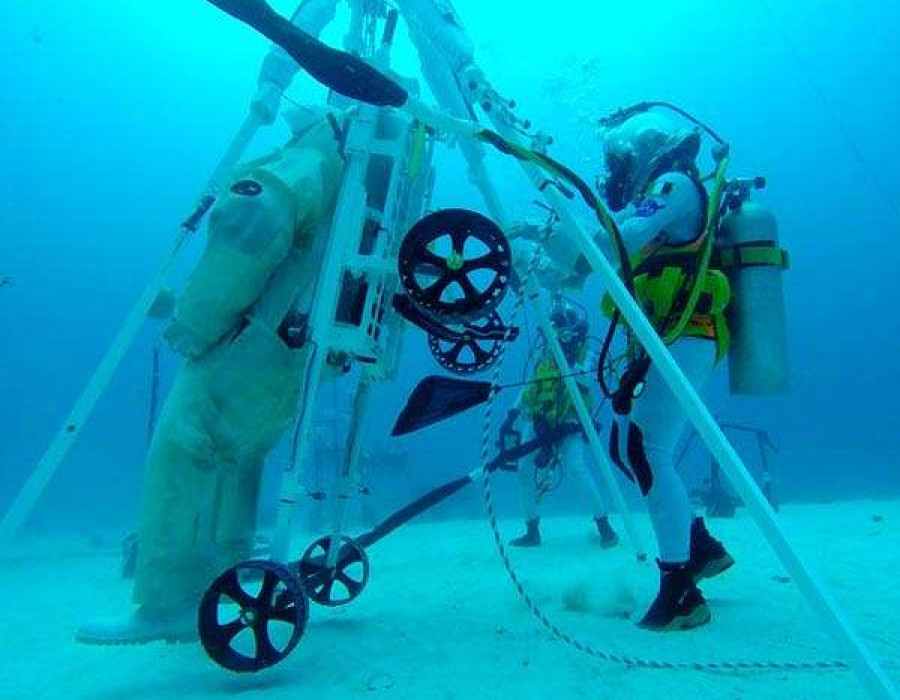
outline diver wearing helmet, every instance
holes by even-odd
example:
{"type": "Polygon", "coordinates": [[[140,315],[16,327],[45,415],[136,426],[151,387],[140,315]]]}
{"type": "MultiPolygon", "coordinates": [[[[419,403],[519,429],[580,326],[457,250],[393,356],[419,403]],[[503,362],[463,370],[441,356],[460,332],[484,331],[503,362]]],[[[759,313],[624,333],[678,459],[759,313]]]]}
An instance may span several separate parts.
{"type": "MultiPolygon", "coordinates": [[[[619,214],[620,235],[628,254],[633,292],[689,381],[700,392],[728,349],[729,335],[724,313],[730,297],[727,277],[708,263],[701,268],[700,259],[712,233],[707,223],[710,195],[700,179],[697,163],[702,137],[698,129],[679,129],[658,112],[638,111],[608,129],[603,140],[607,172],[605,194],[610,208],[619,214]],[[700,301],[684,311],[696,288],[700,301]]],[[[620,373],[618,389],[611,394],[615,420],[610,433],[610,453],[614,462],[637,484],[646,500],[659,548],[660,587],[658,595],[639,624],[650,630],[688,629],[707,623],[712,615],[697,584],[701,579],[717,576],[735,564],[723,545],[710,535],[702,518],[694,516],[686,487],[675,470],[673,452],[687,422],[678,401],[639,344],[631,337],[625,352],[626,370],[620,373]]],[[[603,304],[615,327],[620,317],[608,297],[603,304]]]]}
{"type": "MultiPolygon", "coordinates": [[[[609,521],[607,508],[595,482],[587,471],[584,452],[585,442],[581,431],[547,444],[539,450],[531,463],[519,465],[520,492],[525,521],[526,533],[510,542],[511,546],[534,547],[541,545],[540,519],[538,508],[540,500],[558,485],[563,469],[569,469],[577,475],[590,498],[593,510],[593,520],[603,548],[613,548],[620,540],[609,521]]],[[[532,380],[520,398],[520,407],[528,421],[526,440],[552,436],[563,423],[576,420],[575,410],[557,364],[546,346],[536,364],[532,380]]],[[[589,327],[584,309],[560,297],[556,301],[549,317],[567,361],[574,372],[586,374],[589,327]]],[[[588,387],[578,383],[585,401],[590,402],[588,387]]]]}

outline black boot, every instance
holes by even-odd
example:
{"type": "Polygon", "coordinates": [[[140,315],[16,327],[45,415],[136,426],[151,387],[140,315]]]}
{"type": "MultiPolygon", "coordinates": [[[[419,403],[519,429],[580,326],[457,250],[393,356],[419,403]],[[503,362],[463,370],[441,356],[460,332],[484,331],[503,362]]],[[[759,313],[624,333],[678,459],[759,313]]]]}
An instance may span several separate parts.
{"type": "Polygon", "coordinates": [[[639,624],[642,628],[654,631],[672,631],[687,630],[706,624],[711,618],[711,613],[700,590],[696,586],[688,564],[674,564],[658,561],[661,574],[660,579],[660,589],[656,598],[639,624]]]}
{"type": "Polygon", "coordinates": [[[615,547],[619,542],[619,536],[612,527],[610,522],[608,516],[596,516],[594,520],[597,530],[600,536],[600,544],[603,549],[609,549],[615,547]]]}
{"type": "Polygon", "coordinates": [[[541,545],[540,524],[540,518],[533,518],[526,521],[526,532],[521,536],[510,541],[510,545],[516,547],[537,547],[541,545]]]}
{"type": "Polygon", "coordinates": [[[691,528],[689,568],[695,581],[716,577],[730,568],[735,564],[735,560],[726,550],[723,544],[712,536],[708,531],[703,518],[698,517],[693,520],[691,528]]]}

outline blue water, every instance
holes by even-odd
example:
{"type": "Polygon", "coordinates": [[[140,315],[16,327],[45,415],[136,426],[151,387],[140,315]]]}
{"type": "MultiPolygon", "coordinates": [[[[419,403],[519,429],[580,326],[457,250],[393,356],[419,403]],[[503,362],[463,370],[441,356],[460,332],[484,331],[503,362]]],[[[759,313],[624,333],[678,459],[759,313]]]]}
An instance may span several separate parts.
{"type": "MultiPolygon", "coordinates": [[[[758,197],[775,211],[794,266],[784,277],[793,388],[784,396],[752,399],[729,396],[725,371],[718,373],[707,392],[708,406],[721,419],[768,432],[777,449],[767,454],[779,501],[820,503],[900,497],[900,371],[900,291],[900,180],[899,4],[885,0],[845,3],[708,0],[633,2],[455,0],[482,67],[503,95],[517,100],[518,113],[555,138],[550,153],[592,183],[602,170],[597,119],[626,104],[657,99],[677,103],[717,129],[732,145],[732,175],[765,176],[769,187],[758,197]]],[[[268,42],[201,0],[143,2],[8,0],[0,4],[0,421],[0,516],[5,513],[60,426],[133,304],[160,264],[219,156],[245,115],[268,42]]],[[[443,682],[444,698],[482,678],[496,692],[590,698],[597,668],[535,630],[502,573],[484,522],[433,523],[385,544],[378,564],[390,572],[358,613],[314,616],[316,640],[280,674],[237,680],[204,663],[197,649],[135,650],[114,658],[70,643],[79,622],[115,602],[126,603],[129,584],[118,577],[117,540],[136,525],[147,446],[153,348],[160,350],[163,395],[178,370],[178,359],[161,343],[163,324],[147,321],[85,429],[25,524],[25,534],[62,535],[90,545],[88,555],[12,560],[2,580],[10,605],[10,647],[38,650],[11,669],[13,692],[0,683],[0,697],[20,697],[43,684],[46,697],[90,697],[210,695],[318,688],[342,697],[377,691],[443,682]],[[78,670],[71,695],[61,689],[61,675],[78,670]],[[512,652],[491,667],[504,636],[512,652]]],[[[713,588],[711,601],[722,622],[665,647],[623,619],[582,602],[578,586],[614,596],[633,557],[623,546],[593,570],[595,550],[574,519],[553,523],[546,560],[518,558],[541,603],[603,645],[612,640],[630,653],[668,659],[700,656],[831,658],[800,613],[784,572],[745,518],[716,524],[743,556],[732,587],[713,588]],[[789,646],[779,624],[793,624],[789,646]]],[[[424,375],[441,373],[421,332],[409,330],[396,381],[377,386],[364,431],[365,462],[374,469],[361,514],[370,521],[436,484],[466,473],[480,463],[483,420],[479,410],[401,440],[388,434],[410,391],[424,375]]],[[[871,579],[871,558],[887,567],[896,539],[896,505],[862,503],[841,510],[792,508],[784,517],[881,657],[896,652],[891,570],[871,579]]],[[[327,489],[344,440],[353,383],[347,379],[323,387],[319,406],[324,431],[305,485],[311,490],[327,489]]],[[[439,149],[433,206],[486,210],[455,149],[439,149]]],[[[671,688],[725,688],[736,696],[775,697],[785,676],[680,675],[671,688]]],[[[508,159],[492,152],[487,160],[508,209],[516,218],[535,214],[535,193],[508,159]]],[[[271,524],[280,472],[291,451],[285,440],[270,455],[260,517],[271,524]]],[[[484,518],[480,494],[471,488],[426,518],[484,518]]],[[[831,676],[789,676],[818,697],[841,697],[849,673],[830,686],[831,676]]],[[[545,513],[584,513],[578,488],[567,478],[545,513]]],[[[705,476],[710,457],[695,440],[684,461],[684,477],[696,488],[705,476]]],[[[290,102],[323,102],[326,90],[302,74],[287,91],[290,102]]],[[[496,478],[493,490],[500,514],[519,520],[513,481],[496,478]]],[[[393,64],[399,74],[417,76],[416,59],[401,24],[393,64]]],[[[600,285],[594,277],[579,298],[601,336],[600,285]]],[[[730,433],[752,472],[759,474],[760,455],[752,436],[730,433]]],[[[522,340],[510,351],[503,381],[519,380],[529,343],[522,340]]],[[[259,135],[248,157],[283,143],[288,131],[281,123],[259,135]]],[[[170,280],[177,290],[202,249],[198,239],[181,258],[170,280]]],[[[644,567],[630,616],[652,595],[655,577],[644,567]]],[[[322,39],[339,46],[348,15],[345,7],[322,39]]],[[[322,507],[308,502],[303,521],[321,531],[322,507]]],[[[534,340],[534,318],[519,318],[525,340],[534,340]]],[[[289,14],[292,0],[272,0],[275,9],[289,14]]]]}
{"type": "MultiPolygon", "coordinates": [[[[590,179],[599,172],[599,142],[591,122],[619,106],[654,97],[677,102],[712,124],[732,142],[735,170],[769,179],[763,199],[775,209],[795,266],[785,278],[794,387],[790,395],[762,401],[728,398],[723,381],[710,391],[710,404],[719,415],[768,429],[781,450],[772,458],[784,499],[817,500],[871,495],[896,496],[900,490],[896,357],[900,356],[896,272],[900,258],[897,217],[900,193],[894,164],[900,156],[900,70],[895,39],[900,9],[892,2],[823,5],[804,0],[786,6],[697,0],[684,4],[640,2],[618,7],[559,0],[549,12],[543,3],[465,1],[456,3],[485,69],[503,93],[518,100],[521,113],[555,136],[554,155],[590,179]]],[[[43,451],[130,307],[155,269],[216,159],[243,116],[266,42],[201,2],[112,3],[96,0],[68,4],[37,0],[0,4],[0,81],[4,96],[0,117],[0,274],[10,282],[0,289],[0,389],[0,508],[5,508],[43,451]]],[[[126,526],[133,521],[140,485],[147,419],[149,353],[162,328],[150,322],[33,517],[31,526],[126,526]]],[[[477,457],[480,423],[472,416],[402,443],[412,461],[430,465],[415,477],[425,485],[469,467],[477,457]]],[[[368,432],[379,449],[390,448],[386,433],[414,381],[436,369],[420,336],[409,338],[398,386],[380,389],[368,432]]],[[[455,154],[442,155],[435,204],[480,207],[455,154]]],[[[532,196],[522,181],[507,177],[502,188],[512,210],[525,214],[532,196]]],[[[297,79],[289,94],[296,100],[320,100],[324,92],[308,79],[297,79]]],[[[396,60],[399,72],[414,72],[414,61],[401,30],[396,60]]],[[[259,152],[285,136],[279,127],[253,147],[259,152]]],[[[163,384],[171,380],[176,360],[163,356],[163,384]]],[[[502,173],[511,167],[494,156],[490,162],[502,173]]],[[[342,33],[331,28],[324,38],[336,44],[342,33]]],[[[753,461],[751,443],[740,448],[753,461]]]]}

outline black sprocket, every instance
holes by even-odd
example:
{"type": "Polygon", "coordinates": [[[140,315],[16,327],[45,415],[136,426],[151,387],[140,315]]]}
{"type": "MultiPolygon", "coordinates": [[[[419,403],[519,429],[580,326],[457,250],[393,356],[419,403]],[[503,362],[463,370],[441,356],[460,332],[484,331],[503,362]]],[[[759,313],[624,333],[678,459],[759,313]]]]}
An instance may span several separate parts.
{"type": "Polygon", "coordinates": [[[510,282],[512,262],[509,244],[499,227],[489,219],[476,212],[463,209],[445,209],[432,213],[421,220],[409,231],[400,248],[398,265],[401,282],[412,300],[447,324],[460,323],[482,317],[499,304],[505,294],[510,282]]]}

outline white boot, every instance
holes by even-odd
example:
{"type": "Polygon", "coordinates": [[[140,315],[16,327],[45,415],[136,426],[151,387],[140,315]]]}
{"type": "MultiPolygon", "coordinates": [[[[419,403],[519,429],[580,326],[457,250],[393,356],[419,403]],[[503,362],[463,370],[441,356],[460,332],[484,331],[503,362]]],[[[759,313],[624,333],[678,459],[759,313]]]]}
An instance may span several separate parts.
{"type": "Polygon", "coordinates": [[[76,642],[91,645],[121,645],[144,644],[156,641],[165,641],[169,643],[192,642],[198,640],[196,607],[187,606],[170,609],[157,609],[140,606],[127,615],[123,616],[91,620],[82,625],[76,633],[76,642]]]}

